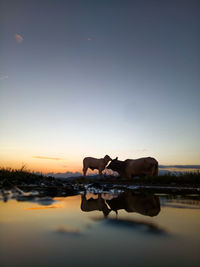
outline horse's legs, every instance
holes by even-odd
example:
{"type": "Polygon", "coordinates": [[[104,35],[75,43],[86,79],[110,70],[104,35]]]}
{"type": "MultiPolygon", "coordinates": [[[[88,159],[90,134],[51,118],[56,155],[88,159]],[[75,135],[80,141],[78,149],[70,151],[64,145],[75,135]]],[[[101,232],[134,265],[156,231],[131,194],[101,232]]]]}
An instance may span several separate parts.
{"type": "Polygon", "coordinates": [[[89,168],[85,167],[83,169],[83,176],[86,177],[87,169],[89,168]]]}

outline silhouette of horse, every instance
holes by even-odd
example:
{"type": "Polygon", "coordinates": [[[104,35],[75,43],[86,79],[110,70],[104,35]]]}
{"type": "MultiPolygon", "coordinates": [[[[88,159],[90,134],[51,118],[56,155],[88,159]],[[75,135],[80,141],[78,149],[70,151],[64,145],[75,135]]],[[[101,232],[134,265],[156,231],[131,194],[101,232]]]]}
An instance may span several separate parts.
{"type": "Polygon", "coordinates": [[[112,160],[108,166],[107,165],[107,169],[111,169],[114,171],[118,172],[122,178],[126,178],[131,179],[132,176],[151,176],[158,175],[158,163],[155,159],[150,157],[135,159],[128,159],[124,161],[119,161],[117,156],[116,159],[112,160]]]}
{"type": "Polygon", "coordinates": [[[93,170],[97,169],[99,172],[99,178],[101,178],[102,174],[102,172],[105,168],[108,163],[108,162],[112,160],[107,154],[104,158],[96,159],[98,158],[88,157],[84,158],[83,161],[83,175],[85,178],[88,169],[89,167],[92,171],[93,170]]]}

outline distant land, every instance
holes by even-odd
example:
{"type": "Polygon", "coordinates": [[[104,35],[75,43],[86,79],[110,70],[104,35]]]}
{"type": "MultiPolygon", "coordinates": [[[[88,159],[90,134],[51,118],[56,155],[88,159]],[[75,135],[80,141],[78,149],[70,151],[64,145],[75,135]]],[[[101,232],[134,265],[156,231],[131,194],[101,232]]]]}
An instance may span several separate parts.
{"type": "MultiPolygon", "coordinates": [[[[162,175],[170,173],[176,173],[189,172],[193,172],[200,171],[200,165],[159,165],[159,175],[162,175]]],[[[45,174],[45,176],[51,176],[57,178],[66,178],[77,177],[82,176],[82,173],[78,172],[74,172],[66,171],[68,172],[60,173],[61,172],[56,173],[50,172],[45,174]]],[[[95,171],[94,173],[90,173],[89,176],[96,176],[96,175],[95,171]]]]}

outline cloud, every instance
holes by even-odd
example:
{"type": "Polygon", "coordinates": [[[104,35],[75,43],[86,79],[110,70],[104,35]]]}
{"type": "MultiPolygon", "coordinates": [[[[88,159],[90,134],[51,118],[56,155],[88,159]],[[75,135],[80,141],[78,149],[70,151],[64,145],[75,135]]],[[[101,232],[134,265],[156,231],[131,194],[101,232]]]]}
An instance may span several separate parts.
{"type": "Polygon", "coordinates": [[[61,160],[62,158],[51,157],[41,156],[32,156],[32,158],[42,159],[49,160],[61,160]]]}
{"type": "Polygon", "coordinates": [[[35,207],[26,208],[26,210],[34,210],[47,209],[62,208],[63,206],[59,204],[60,205],[56,204],[52,204],[54,205],[46,206],[41,206],[43,207],[39,206],[35,207]]]}
{"type": "Polygon", "coordinates": [[[0,80],[8,79],[8,75],[3,75],[5,76],[0,76],[0,80]]]}
{"type": "Polygon", "coordinates": [[[24,39],[21,35],[17,34],[15,34],[15,38],[18,43],[22,43],[24,40],[24,39]]]}

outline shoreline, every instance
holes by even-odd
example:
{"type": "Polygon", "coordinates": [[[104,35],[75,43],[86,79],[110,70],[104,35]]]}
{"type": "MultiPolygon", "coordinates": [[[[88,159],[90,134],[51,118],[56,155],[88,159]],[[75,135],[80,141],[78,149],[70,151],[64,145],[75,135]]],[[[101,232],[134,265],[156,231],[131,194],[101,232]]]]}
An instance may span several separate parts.
{"type": "Polygon", "coordinates": [[[132,185],[112,183],[100,183],[94,182],[96,183],[84,183],[86,184],[79,183],[71,184],[71,183],[61,186],[49,186],[27,185],[15,185],[7,187],[0,186],[0,191],[3,192],[15,191],[23,195],[22,191],[23,192],[28,193],[34,192],[41,196],[49,196],[54,197],[63,196],[63,197],[67,196],[71,196],[79,194],[91,193],[95,194],[104,193],[112,193],[120,191],[124,191],[129,190],[134,192],[137,194],[169,194],[174,195],[172,194],[179,195],[190,195],[194,194],[200,196],[200,186],[184,185],[179,186],[175,185],[163,185],[159,184],[155,185],[146,185],[148,184],[142,185],[132,184],[132,185]]]}
{"type": "Polygon", "coordinates": [[[132,190],[139,193],[141,192],[154,194],[158,193],[177,194],[200,194],[200,173],[186,173],[178,176],[172,175],[163,175],[148,177],[136,177],[130,180],[126,180],[122,178],[113,176],[104,176],[101,180],[97,177],[92,177],[90,176],[85,178],[81,176],[77,177],[72,177],[64,179],[55,178],[50,176],[39,175],[25,170],[0,169],[0,191],[19,190],[17,191],[23,190],[26,192],[36,191],[43,195],[58,196],[62,196],[73,195],[93,190],[94,192],[109,192],[115,190],[132,190]]]}

